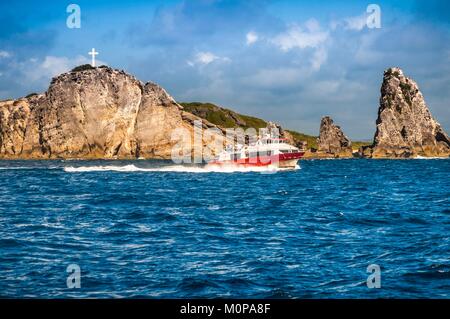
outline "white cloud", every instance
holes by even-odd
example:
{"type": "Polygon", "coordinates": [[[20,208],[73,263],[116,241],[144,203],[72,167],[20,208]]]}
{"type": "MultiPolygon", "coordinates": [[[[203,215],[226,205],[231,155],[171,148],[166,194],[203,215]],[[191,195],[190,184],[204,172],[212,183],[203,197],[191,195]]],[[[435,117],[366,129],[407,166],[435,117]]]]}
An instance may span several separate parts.
{"type": "Polygon", "coordinates": [[[322,65],[326,62],[328,55],[326,47],[327,40],[329,39],[329,31],[322,29],[318,21],[314,19],[307,20],[302,27],[296,24],[289,26],[286,31],[279,34],[270,40],[269,41],[277,46],[281,51],[286,52],[295,49],[309,49],[306,54],[311,54],[309,59],[310,61],[310,71],[316,71],[320,69],[322,65]]]}
{"type": "Polygon", "coordinates": [[[207,64],[211,63],[216,60],[220,58],[219,57],[210,52],[200,52],[196,54],[196,61],[199,63],[203,64],[207,64]]]}
{"type": "MultiPolygon", "coordinates": [[[[69,71],[76,66],[83,64],[89,64],[91,60],[84,56],[80,55],[74,58],[51,56],[46,56],[43,60],[39,60],[35,58],[32,58],[25,62],[20,63],[19,67],[25,75],[27,80],[34,81],[45,80],[46,82],[50,78],[65,72],[69,71]]],[[[105,64],[103,61],[97,60],[97,64],[100,65],[105,64]]]]}
{"type": "Polygon", "coordinates": [[[259,37],[258,36],[255,32],[251,31],[246,34],[246,43],[247,45],[251,45],[258,41],[259,37]]]}
{"type": "Polygon", "coordinates": [[[305,26],[309,31],[314,32],[320,31],[320,25],[318,21],[312,18],[310,18],[305,22],[305,26]]]}
{"type": "Polygon", "coordinates": [[[243,77],[242,81],[245,85],[250,86],[269,89],[282,88],[298,84],[300,82],[301,76],[305,74],[305,71],[297,68],[283,67],[278,68],[267,68],[259,70],[254,74],[244,77],[243,77]]]}
{"type": "Polygon", "coordinates": [[[367,25],[367,21],[368,15],[364,13],[360,15],[359,16],[349,17],[339,20],[334,20],[330,22],[330,26],[331,30],[335,30],[339,28],[346,30],[362,31],[367,25]]]}
{"type": "Polygon", "coordinates": [[[232,61],[228,58],[226,57],[220,57],[210,52],[200,52],[196,53],[193,60],[191,61],[187,61],[188,65],[192,66],[199,65],[207,65],[216,61],[228,62],[232,61]]]}
{"type": "Polygon", "coordinates": [[[367,14],[363,13],[365,14],[359,16],[353,17],[348,18],[344,19],[344,29],[349,30],[354,30],[359,31],[365,28],[367,24],[367,14]]]}
{"type": "Polygon", "coordinates": [[[66,57],[46,56],[43,62],[39,66],[42,71],[50,76],[54,76],[68,71],[76,64],[82,64],[87,62],[87,58],[83,57],[76,57],[77,62],[74,63],[74,61],[66,57]]]}
{"type": "Polygon", "coordinates": [[[359,37],[359,44],[354,52],[353,61],[356,63],[363,65],[370,65],[383,60],[386,56],[386,53],[377,49],[377,45],[381,36],[383,36],[379,33],[368,33],[363,35],[359,37]]]}
{"type": "Polygon", "coordinates": [[[339,92],[339,87],[340,89],[341,84],[340,80],[333,79],[335,80],[320,80],[314,81],[308,84],[307,87],[308,91],[314,96],[321,97],[318,99],[324,99],[323,96],[326,95],[334,95],[339,92]]]}
{"type": "Polygon", "coordinates": [[[326,50],[324,49],[326,48],[320,47],[322,48],[318,48],[314,53],[311,60],[311,65],[313,70],[319,70],[323,63],[325,63],[327,59],[328,55],[326,50]]]}
{"type": "Polygon", "coordinates": [[[184,100],[192,101],[195,100],[201,100],[210,101],[212,96],[214,96],[214,101],[217,103],[222,103],[222,101],[227,104],[225,101],[234,97],[236,93],[231,86],[230,81],[219,76],[215,77],[211,77],[207,83],[202,85],[192,86],[181,94],[180,93],[180,97],[184,100]]]}
{"type": "Polygon", "coordinates": [[[8,52],[3,50],[0,50],[0,58],[7,58],[11,56],[12,55],[8,52]]]}
{"type": "MultiPolygon", "coordinates": [[[[76,66],[90,63],[91,59],[85,56],[80,55],[73,57],[56,56],[32,57],[22,60],[17,59],[17,56],[9,55],[12,57],[0,65],[2,68],[0,76],[2,86],[7,81],[15,83],[16,87],[11,90],[6,90],[0,91],[0,98],[10,98],[16,96],[22,96],[31,92],[39,92],[47,88],[52,77],[56,76],[69,71],[76,66]]],[[[97,59],[98,65],[105,65],[106,63],[97,59]]]]}
{"type": "Polygon", "coordinates": [[[295,24],[290,27],[286,32],[281,33],[271,40],[271,42],[278,46],[282,51],[288,51],[295,48],[303,49],[308,48],[317,48],[327,40],[329,36],[329,32],[320,30],[320,26],[316,20],[312,19],[305,23],[305,28],[299,27],[301,26],[295,24]]]}

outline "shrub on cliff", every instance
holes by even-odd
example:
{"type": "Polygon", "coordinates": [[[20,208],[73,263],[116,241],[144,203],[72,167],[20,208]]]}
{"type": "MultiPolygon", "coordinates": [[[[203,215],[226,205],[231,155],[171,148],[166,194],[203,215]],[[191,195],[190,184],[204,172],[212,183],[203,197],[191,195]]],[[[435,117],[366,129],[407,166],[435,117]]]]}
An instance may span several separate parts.
{"type": "Polygon", "coordinates": [[[96,69],[89,64],[83,64],[85,65],[81,65],[76,67],[71,70],[71,72],[78,72],[92,69],[96,69]]]}
{"type": "Polygon", "coordinates": [[[241,127],[245,129],[252,127],[257,129],[262,128],[267,126],[267,122],[261,119],[255,117],[239,114],[231,110],[224,108],[218,106],[211,103],[192,102],[188,103],[184,103],[180,103],[184,108],[184,110],[195,115],[205,119],[214,124],[227,128],[241,127]]]}

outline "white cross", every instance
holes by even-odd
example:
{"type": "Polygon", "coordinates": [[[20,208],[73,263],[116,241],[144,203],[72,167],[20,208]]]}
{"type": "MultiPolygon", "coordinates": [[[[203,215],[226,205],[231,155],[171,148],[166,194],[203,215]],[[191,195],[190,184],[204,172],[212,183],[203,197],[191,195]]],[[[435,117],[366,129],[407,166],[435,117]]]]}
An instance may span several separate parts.
{"type": "Polygon", "coordinates": [[[95,56],[99,54],[99,52],[96,52],[94,47],[93,49],[92,47],[92,49],[88,54],[92,56],[92,66],[95,67],[95,56]]]}

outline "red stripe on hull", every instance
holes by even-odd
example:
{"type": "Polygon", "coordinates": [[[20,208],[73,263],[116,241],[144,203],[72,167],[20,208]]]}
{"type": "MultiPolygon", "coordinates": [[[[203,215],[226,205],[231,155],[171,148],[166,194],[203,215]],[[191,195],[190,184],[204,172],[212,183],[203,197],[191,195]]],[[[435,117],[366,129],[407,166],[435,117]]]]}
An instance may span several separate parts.
{"type": "Polygon", "coordinates": [[[219,161],[216,160],[209,163],[209,164],[224,165],[233,164],[231,165],[254,166],[267,166],[273,164],[279,163],[287,161],[297,160],[304,156],[304,152],[296,152],[294,153],[284,153],[277,155],[267,156],[263,156],[248,158],[241,159],[237,160],[219,161]]]}

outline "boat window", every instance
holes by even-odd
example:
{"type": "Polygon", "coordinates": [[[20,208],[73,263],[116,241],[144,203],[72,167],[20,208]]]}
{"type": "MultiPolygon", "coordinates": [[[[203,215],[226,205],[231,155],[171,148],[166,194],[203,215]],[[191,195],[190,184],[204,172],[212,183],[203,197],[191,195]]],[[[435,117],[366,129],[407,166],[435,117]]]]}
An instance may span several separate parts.
{"type": "Polygon", "coordinates": [[[259,157],[271,156],[273,155],[273,151],[269,150],[268,151],[264,151],[252,152],[249,153],[248,157],[252,158],[259,157]]]}

